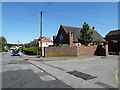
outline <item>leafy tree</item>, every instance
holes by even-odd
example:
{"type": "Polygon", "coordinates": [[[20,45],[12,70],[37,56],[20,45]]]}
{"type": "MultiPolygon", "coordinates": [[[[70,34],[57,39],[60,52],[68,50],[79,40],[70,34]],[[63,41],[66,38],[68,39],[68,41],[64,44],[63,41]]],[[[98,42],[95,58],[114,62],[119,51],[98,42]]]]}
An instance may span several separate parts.
{"type": "Polygon", "coordinates": [[[94,32],[89,30],[89,25],[85,23],[87,22],[84,22],[83,26],[83,30],[82,28],[80,38],[78,38],[79,41],[82,45],[89,46],[87,45],[93,41],[92,35],[93,33],[94,32]]]}
{"type": "Polygon", "coordinates": [[[1,36],[0,39],[0,52],[3,52],[4,51],[4,47],[7,43],[7,41],[5,37],[3,36],[1,36]]]}
{"type": "Polygon", "coordinates": [[[3,36],[1,36],[0,39],[0,45],[3,46],[7,44],[7,41],[5,37],[3,36]]]}

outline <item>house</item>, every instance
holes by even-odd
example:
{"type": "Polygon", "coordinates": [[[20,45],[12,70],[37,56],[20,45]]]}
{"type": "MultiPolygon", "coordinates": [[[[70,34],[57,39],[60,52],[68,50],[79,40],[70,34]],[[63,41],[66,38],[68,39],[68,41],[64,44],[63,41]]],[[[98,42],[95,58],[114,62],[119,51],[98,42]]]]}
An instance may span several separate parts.
{"type": "MultiPolygon", "coordinates": [[[[80,38],[82,28],[78,27],[65,26],[61,25],[58,32],[57,36],[53,36],[53,41],[55,46],[60,45],[64,45],[67,46],[65,45],[76,46],[80,46],[81,45],[78,40],[79,36],[80,38]]],[[[94,31],[92,37],[93,37],[93,41],[100,41],[104,42],[105,41],[103,37],[96,31],[92,29],[90,29],[90,31],[94,31]]]]}
{"type": "Polygon", "coordinates": [[[34,39],[34,40],[30,42],[30,47],[38,47],[38,45],[39,39],[34,39]]]}
{"type": "Polygon", "coordinates": [[[26,45],[25,43],[23,47],[26,48],[30,47],[30,43],[26,43],[26,45]]]}
{"type": "Polygon", "coordinates": [[[109,52],[120,52],[120,30],[113,30],[109,32],[106,36],[106,41],[108,41],[108,48],[109,52]]]}
{"type": "MultiPolygon", "coordinates": [[[[49,38],[46,37],[42,37],[42,47],[47,47],[53,45],[53,41],[49,38]]],[[[41,45],[40,40],[39,42],[39,48],[41,45]]]]}
{"type": "Polygon", "coordinates": [[[13,49],[19,49],[19,47],[17,46],[12,46],[10,47],[11,51],[13,49]]]}
{"type": "MultiPolygon", "coordinates": [[[[30,41],[30,43],[23,44],[25,45],[23,46],[27,48],[28,47],[39,47],[37,46],[41,47],[40,43],[41,45],[40,40],[41,39],[34,39],[33,41],[30,41]]],[[[49,38],[45,37],[42,37],[42,47],[49,47],[47,46],[53,45],[53,41],[49,38]]]]}

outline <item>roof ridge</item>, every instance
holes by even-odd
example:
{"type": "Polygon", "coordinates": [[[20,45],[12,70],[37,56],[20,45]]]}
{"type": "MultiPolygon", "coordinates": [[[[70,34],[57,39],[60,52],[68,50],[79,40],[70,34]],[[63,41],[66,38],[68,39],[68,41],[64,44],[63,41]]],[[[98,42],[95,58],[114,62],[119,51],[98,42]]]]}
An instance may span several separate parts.
{"type": "MultiPolygon", "coordinates": [[[[82,29],[82,27],[80,27],[68,26],[62,25],[60,26],[65,27],[76,28],[82,29]]],[[[89,28],[89,30],[94,30],[91,28],[89,28]]],[[[96,31],[95,29],[94,31],[96,31]]]]}
{"type": "Polygon", "coordinates": [[[112,32],[120,31],[120,29],[116,30],[109,31],[112,32]]]}
{"type": "Polygon", "coordinates": [[[61,25],[62,27],[66,27],[77,28],[82,28],[80,27],[69,26],[61,25]]]}

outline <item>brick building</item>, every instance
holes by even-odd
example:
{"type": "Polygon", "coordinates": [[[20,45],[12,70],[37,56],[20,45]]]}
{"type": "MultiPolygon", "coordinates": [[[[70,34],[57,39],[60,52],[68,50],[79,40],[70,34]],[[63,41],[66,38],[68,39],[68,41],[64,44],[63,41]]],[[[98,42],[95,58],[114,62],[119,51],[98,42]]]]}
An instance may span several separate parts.
{"type": "MultiPolygon", "coordinates": [[[[80,46],[81,45],[78,40],[79,36],[80,38],[82,28],[78,27],[65,26],[61,25],[58,32],[57,36],[53,36],[53,41],[55,46],[60,45],[61,45],[68,46],[66,45],[75,46],[80,46]]],[[[93,37],[93,41],[100,41],[104,42],[105,41],[101,35],[96,31],[92,29],[90,29],[90,31],[94,31],[92,37],[93,37]]]]}
{"type": "Polygon", "coordinates": [[[120,52],[120,30],[112,30],[114,31],[110,31],[106,36],[106,41],[108,41],[108,48],[110,53],[113,52],[120,52]]]}

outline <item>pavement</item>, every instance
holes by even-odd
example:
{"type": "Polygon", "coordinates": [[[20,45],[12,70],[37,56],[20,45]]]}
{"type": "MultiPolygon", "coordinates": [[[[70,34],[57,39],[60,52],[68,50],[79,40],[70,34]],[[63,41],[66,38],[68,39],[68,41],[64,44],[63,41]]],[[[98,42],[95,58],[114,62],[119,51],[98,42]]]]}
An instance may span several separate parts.
{"type": "MultiPolygon", "coordinates": [[[[91,56],[73,57],[57,57],[41,58],[37,58],[34,56],[32,56],[22,55],[22,59],[24,56],[24,60],[28,61],[29,62],[33,65],[39,68],[48,73],[52,76],[65,83],[73,88],[107,88],[105,89],[112,88],[118,88],[119,86],[119,82],[116,77],[116,74],[115,74],[118,69],[118,56],[91,56]],[[97,77],[97,78],[92,79],[88,80],[84,80],[68,73],[69,72],[74,70],[97,77]]],[[[118,74],[117,77],[119,76],[118,74]]]]}
{"type": "Polygon", "coordinates": [[[73,60],[83,60],[84,59],[85,60],[90,59],[88,60],[99,59],[106,57],[104,56],[83,56],[75,57],[77,56],[69,57],[42,57],[38,58],[37,55],[26,55],[22,53],[21,52],[21,57],[26,60],[27,60],[31,61],[29,60],[34,61],[62,61],[66,60],[64,61],[70,60],[68,61],[73,60]]]}

